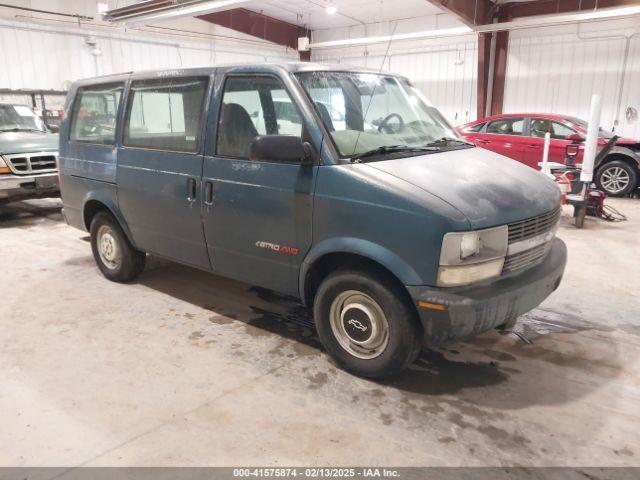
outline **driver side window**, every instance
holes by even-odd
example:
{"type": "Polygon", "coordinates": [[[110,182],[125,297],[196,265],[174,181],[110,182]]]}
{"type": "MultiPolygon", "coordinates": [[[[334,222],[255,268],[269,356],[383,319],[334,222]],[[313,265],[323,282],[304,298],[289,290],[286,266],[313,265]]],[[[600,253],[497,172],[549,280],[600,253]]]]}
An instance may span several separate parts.
{"type": "Polygon", "coordinates": [[[244,159],[249,159],[250,147],[252,142],[256,137],[264,135],[288,135],[302,137],[302,121],[297,109],[281,82],[277,78],[269,76],[230,76],[225,82],[223,96],[219,114],[216,153],[221,156],[244,159]]]}

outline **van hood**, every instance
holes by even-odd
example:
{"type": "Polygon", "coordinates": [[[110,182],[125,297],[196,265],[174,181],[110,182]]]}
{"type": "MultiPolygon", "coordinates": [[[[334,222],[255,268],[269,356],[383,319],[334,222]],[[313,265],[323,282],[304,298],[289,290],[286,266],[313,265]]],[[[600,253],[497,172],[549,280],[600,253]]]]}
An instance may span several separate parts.
{"type": "Polygon", "coordinates": [[[25,153],[47,151],[58,151],[58,134],[42,132],[0,132],[0,154],[10,154],[25,153]]]}
{"type": "Polygon", "coordinates": [[[383,171],[418,187],[438,197],[463,213],[475,229],[485,228],[513,222],[539,215],[557,207],[560,202],[560,191],[556,184],[543,174],[514,160],[484,149],[474,147],[425,155],[367,163],[370,167],[383,171]]]}

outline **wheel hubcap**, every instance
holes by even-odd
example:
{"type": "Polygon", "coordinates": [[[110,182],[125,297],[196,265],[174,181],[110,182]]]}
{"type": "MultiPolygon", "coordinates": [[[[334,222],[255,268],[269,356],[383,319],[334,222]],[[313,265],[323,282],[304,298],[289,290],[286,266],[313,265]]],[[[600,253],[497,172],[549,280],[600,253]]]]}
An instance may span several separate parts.
{"type": "Polygon", "coordinates": [[[355,357],[363,359],[371,359],[380,355],[387,346],[389,337],[389,327],[388,322],[380,306],[369,296],[359,291],[351,290],[342,293],[335,298],[330,309],[330,321],[333,334],[342,348],[355,357]]]}
{"type": "Polygon", "coordinates": [[[630,177],[627,171],[620,167],[612,167],[604,170],[601,176],[601,185],[610,193],[618,193],[624,190],[629,185],[630,177]]]}
{"type": "Polygon", "coordinates": [[[121,259],[121,253],[114,232],[109,226],[103,225],[98,229],[97,241],[98,251],[103,264],[108,268],[113,270],[119,266],[121,259]]]}

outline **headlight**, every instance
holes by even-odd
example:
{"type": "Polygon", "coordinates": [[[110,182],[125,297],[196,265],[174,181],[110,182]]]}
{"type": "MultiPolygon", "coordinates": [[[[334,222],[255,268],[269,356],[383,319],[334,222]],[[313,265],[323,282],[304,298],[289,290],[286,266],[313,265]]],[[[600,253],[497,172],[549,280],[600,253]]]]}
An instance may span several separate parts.
{"type": "Polygon", "coordinates": [[[508,229],[506,225],[489,229],[466,232],[455,232],[444,234],[440,258],[440,266],[438,274],[438,286],[449,287],[465,285],[500,275],[508,247],[508,229]]]}

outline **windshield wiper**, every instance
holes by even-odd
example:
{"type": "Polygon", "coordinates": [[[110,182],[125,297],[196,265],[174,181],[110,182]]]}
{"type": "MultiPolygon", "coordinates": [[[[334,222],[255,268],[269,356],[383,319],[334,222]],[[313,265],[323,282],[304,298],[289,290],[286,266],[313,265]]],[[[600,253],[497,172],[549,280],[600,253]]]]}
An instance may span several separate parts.
{"type": "Polygon", "coordinates": [[[6,129],[0,129],[0,132],[14,132],[25,131],[38,132],[42,133],[44,131],[40,130],[31,128],[27,128],[15,127],[14,128],[6,129]]]}
{"type": "Polygon", "coordinates": [[[415,146],[401,145],[392,145],[390,146],[381,146],[376,148],[359,154],[352,157],[351,160],[352,163],[359,163],[361,159],[373,156],[380,155],[388,153],[405,152],[414,152],[437,151],[437,148],[432,147],[428,145],[419,147],[415,146]]]}
{"type": "Polygon", "coordinates": [[[459,145],[463,145],[471,147],[474,145],[464,140],[448,137],[442,137],[442,138],[435,140],[424,145],[426,147],[444,147],[455,144],[459,145]]]}

